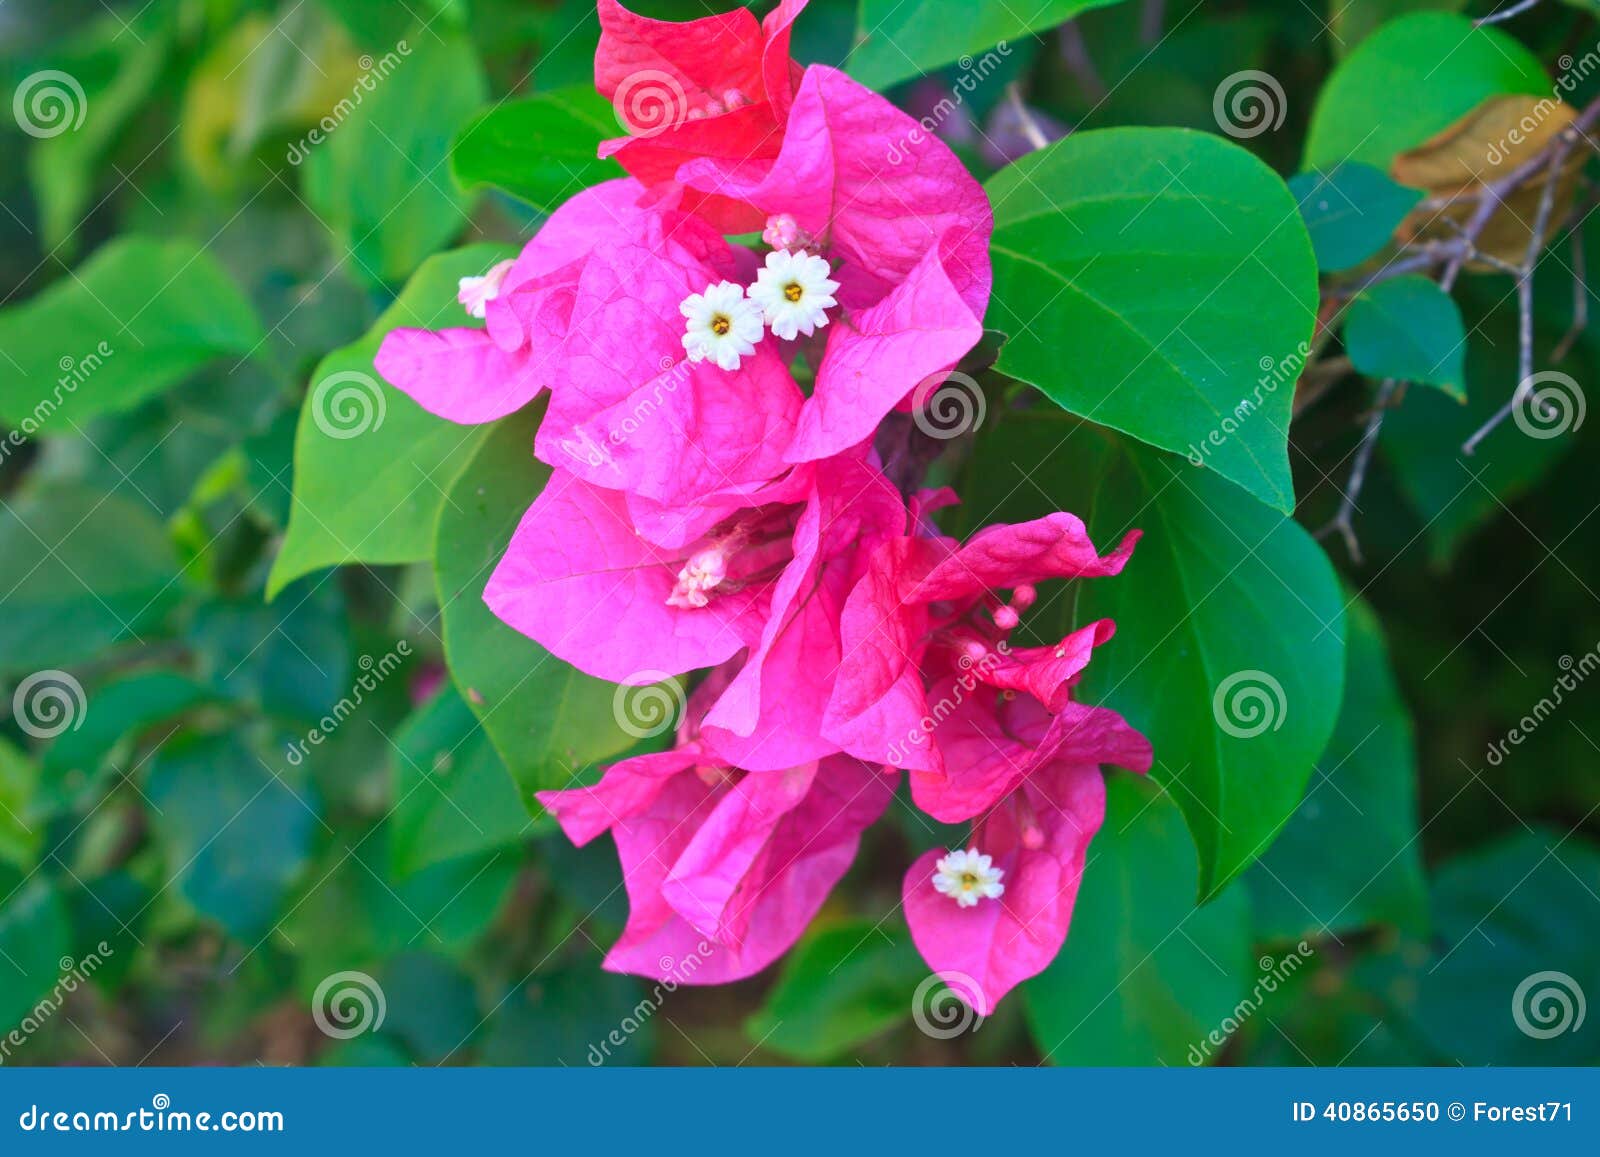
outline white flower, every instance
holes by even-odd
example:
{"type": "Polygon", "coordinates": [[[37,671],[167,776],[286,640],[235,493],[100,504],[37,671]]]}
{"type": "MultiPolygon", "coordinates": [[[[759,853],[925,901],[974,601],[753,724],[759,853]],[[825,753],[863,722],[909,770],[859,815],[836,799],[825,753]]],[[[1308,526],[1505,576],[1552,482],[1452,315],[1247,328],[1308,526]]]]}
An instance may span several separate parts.
{"type": "Polygon", "coordinates": [[[825,310],[838,304],[832,295],[840,285],[829,278],[829,265],[824,258],[809,253],[775,250],[768,254],[756,282],[749,290],[750,299],[760,306],[765,320],[776,336],[790,341],[800,334],[811,335],[815,329],[828,324],[825,310]]]}
{"type": "Polygon", "coordinates": [[[1000,881],[1005,871],[992,866],[992,858],[973,849],[952,851],[938,860],[932,881],[937,891],[954,899],[961,908],[975,907],[981,899],[997,899],[1004,893],[1004,886],[1000,881]]]}
{"type": "Polygon", "coordinates": [[[703,293],[691,295],[680,304],[680,311],[688,321],[682,341],[691,361],[712,360],[724,370],[732,371],[738,368],[741,358],[754,353],[755,345],[764,335],[760,308],[746,298],[743,287],[731,282],[724,281],[707,287],[703,293]]]}
{"type": "Polygon", "coordinates": [[[497,297],[502,283],[513,264],[513,260],[507,259],[491,267],[484,275],[459,278],[458,300],[470,317],[484,319],[487,303],[497,297]]]}

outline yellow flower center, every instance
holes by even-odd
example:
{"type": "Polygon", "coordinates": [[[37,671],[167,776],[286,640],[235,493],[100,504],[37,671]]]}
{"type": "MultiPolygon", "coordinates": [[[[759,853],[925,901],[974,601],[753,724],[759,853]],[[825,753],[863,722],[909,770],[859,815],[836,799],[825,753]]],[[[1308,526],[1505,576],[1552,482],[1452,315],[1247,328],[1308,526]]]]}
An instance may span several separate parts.
{"type": "Polygon", "coordinates": [[[783,292],[784,297],[791,303],[795,303],[800,301],[803,294],[803,288],[798,282],[790,282],[784,287],[783,292]]]}
{"type": "Polygon", "coordinates": [[[715,314],[710,323],[711,330],[718,336],[724,336],[731,330],[731,319],[727,316],[723,314],[715,314]]]}

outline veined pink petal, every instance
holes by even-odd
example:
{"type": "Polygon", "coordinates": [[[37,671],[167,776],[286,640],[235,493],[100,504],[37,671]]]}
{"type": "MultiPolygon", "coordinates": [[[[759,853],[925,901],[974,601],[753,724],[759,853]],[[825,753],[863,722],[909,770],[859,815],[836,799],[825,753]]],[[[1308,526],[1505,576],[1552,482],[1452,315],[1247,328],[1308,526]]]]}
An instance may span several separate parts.
{"type": "Polygon", "coordinates": [[[1004,895],[964,909],[936,890],[931,880],[942,849],[929,850],[911,866],[903,882],[903,903],[912,937],[927,963],[982,1015],[988,1015],[1015,985],[1045,969],[1065,941],[1090,841],[1104,820],[1105,784],[1096,766],[1057,763],[1042,768],[975,830],[972,843],[1003,871],[1004,895]]]}
{"type": "Polygon", "coordinates": [[[653,546],[633,531],[622,495],[595,487],[563,471],[554,471],[542,492],[521,521],[506,552],[487,583],[483,599],[500,619],[587,674],[618,682],[634,682],[643,671],[675,674],[722,663],[757,636],[769,594],[764,586],[752,586],[718,596],[703,608],[683,608],[667,602],[687,555],[653,546]]]}

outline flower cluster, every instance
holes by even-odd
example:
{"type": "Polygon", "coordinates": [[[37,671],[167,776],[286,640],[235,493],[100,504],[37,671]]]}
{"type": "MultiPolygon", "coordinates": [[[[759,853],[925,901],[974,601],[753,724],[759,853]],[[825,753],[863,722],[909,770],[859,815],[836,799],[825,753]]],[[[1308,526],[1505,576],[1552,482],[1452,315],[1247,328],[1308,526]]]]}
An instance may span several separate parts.
{"type": "Polygon", "coordinates": [[[1113,712],[1074,701],[1070,692],[1111,623],[1092,623],[1050,647],[1014,647],[1011,636],[1045,580],[1116,575],[1128,559],[1137,533],[1103,556],[1072,514],[983,530],[963,544],[941,535],[932,520],[949,491],[902,492],[885,472],[873,439],[891,412],[911,410],[920,384],[947,376],[979,340],[990,289],[991,212],[981,188],[944,144],[926,137],[890,165],[885,144],[908,138],[910,118],[836,70],[791,61],[788,31],[805,0],[786,0],[760,24],[745,10],[677,25],[649,20],[602,0],[597,88],[617,100],[644,74],[665,87],[680,115],[603,146],[630,175],[581,192],[554,213],[517,258],[461,283],[461,305],[484,326],[391,332],[376,359],[380,373],[430,411],[462,424],[494,420],[549,395],[533,452],[553,468],[483,594],[497,616],[587,674],[626,684],[703,671],[671,750],[623,760],[593,785],[539,796],[576,843],[610,832],[622,862],[631,915],[606,967],[650,977],[706,940],[715,947],[696,982],[732,981],[762,969],[793,944],[852,862],[862,832],[885,811],[904,771],[915,807],[942,823],[972,822],[968,848],[931,850],[906,872],[903,903],[917,947],[982,1012],[1050,961],[1063,943],[1088,844],[1104,818],[1103,764],[1146,770],[1149,744],[1113,712]],[[765,255],[726,239],[760,233],[765,255]]]}

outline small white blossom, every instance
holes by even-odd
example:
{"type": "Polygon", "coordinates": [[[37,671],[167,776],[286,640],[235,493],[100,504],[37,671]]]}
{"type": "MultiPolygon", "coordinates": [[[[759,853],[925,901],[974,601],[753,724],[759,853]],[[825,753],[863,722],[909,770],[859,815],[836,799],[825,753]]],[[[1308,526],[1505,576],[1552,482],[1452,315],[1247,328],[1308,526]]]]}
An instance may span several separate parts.
{"type": "Polygon", "coordinates": [[[973,849],[952,851],[938,860],[932,881],[937,891],[955,900],[961,908],[975,907],[983,899],[997,899],[1004,893],[1004,885],[1000,882],[1005,872],[993,866],[991,857],[973,849]]]}
{"type": "Polygon", "coordinates": [[[815,329],[827,325],[826,310],[837,304],[833,294],[840,285],[829,278],[829,265],[824,258],[809,253],[774,250],[765,257],[765,263],[749,293],[750,299],[761,307],[765,321],[779,339],[792,340],[799,334],[811,335],[815,329]]]}
{"type": "Polygon", "coordinates": [[[755,345],[764,335],[760,308],[745,297],[744,289],[735,283],[725,281],[709,286],[702,294],[692,294],[681,303],[680,311],[688,321],[682,342],[691,361],[711,360],[724,370],[732,371],[738,368],[741,358],[754,353],[755,345]]]}
{"type": "Polygon", "coordinates": [[[497,297],[503,281],[513,264],[513,260],[506,259],[491,267],[484,275],[459,278],[458,300],[470,317],[481,319],[485,317],[487,303],[497,297]]]}

